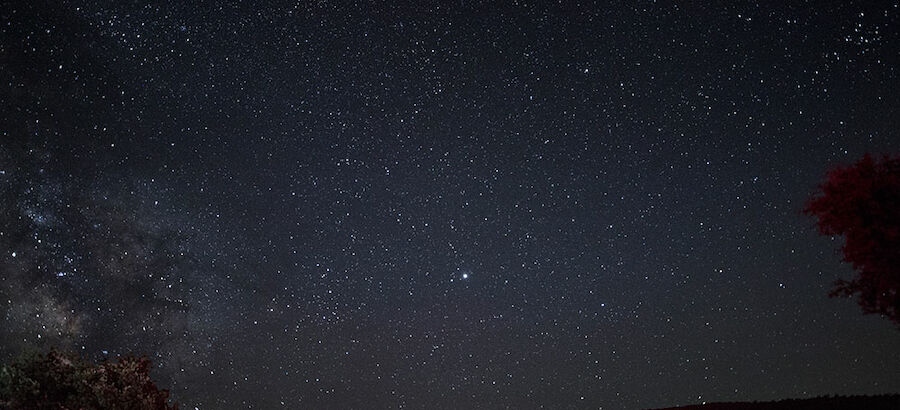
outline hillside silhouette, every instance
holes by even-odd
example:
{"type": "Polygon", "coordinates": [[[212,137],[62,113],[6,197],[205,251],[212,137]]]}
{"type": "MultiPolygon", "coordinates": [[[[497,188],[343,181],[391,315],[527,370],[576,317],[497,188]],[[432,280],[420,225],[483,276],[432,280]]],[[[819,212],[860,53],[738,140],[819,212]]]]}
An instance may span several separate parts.
{"type": "Polygon", "coordinates": [[[829,396],[806,399],[793,399],[765,402],[733,402],[711,403],[699,405],[693,405],[655,409],[656,410],[856,410],[860,409],[875,410],[895,410],[900,409],[900,395],[879,395],[877,396],[829,396]]]}

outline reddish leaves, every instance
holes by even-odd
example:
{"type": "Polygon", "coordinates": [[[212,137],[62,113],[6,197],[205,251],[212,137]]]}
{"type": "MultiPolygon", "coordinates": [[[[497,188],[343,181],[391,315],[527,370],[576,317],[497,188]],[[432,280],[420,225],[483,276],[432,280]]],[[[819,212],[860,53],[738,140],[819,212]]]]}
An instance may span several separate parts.
{"type": "Polygon", "coordinates": [[[97,365],[90,364],[73,355],[67,355],[52,351],[46,355],[37,354],[0,368],[0,408],[45,409],[86,409],[177,410],[178,405],[168,406],[168,390],[159,390],[149,376],[151,364],[147,358],[127,357],[121,358],[116,362],[105,361],[97,365]]]}
{"type": "Polygon", "coordinates": [[[851,166],[837,168],[829,172],[821,190],[822,195],[812,198],[807,204],[803,212],[818,217],[818,229],[824,235],[844,235],[846,240],[843,249],[844,259],[852,264],[859,275],[850,281],[838,280],[830,296],[843,296],[858,295],[858,301],[864,312],[882,314],[900,326],[900,158],[884,157],[878,161],[867,154],[863,159],[851,166]]]}

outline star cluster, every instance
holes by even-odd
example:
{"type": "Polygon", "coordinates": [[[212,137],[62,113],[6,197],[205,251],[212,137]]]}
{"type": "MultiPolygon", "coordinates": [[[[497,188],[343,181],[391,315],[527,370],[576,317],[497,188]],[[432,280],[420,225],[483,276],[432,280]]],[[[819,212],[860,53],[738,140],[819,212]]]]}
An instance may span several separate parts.
{"type": "Polygon", "coordinates": [[[762,400],[834,394],[874,394],[900,391],[900,335],[883,319],[861,316],[852,301],[825,298],[832,280],[851,273],[840,261],[838,239],[820,238],[800,209],[830,164],[851,162],[866,152],[898,152],[900,9],[896,1],[798,2],[783,4],[647,1],[598,4],[543,2],[374,2],[38,2],[14,2],[0,11],[0,139],[0,353],[5,359],[29,347],[62,346],[95,358],[142,352],[155,360],[157,378],[187,408],[642,408],[710,401],[762,400]]]}

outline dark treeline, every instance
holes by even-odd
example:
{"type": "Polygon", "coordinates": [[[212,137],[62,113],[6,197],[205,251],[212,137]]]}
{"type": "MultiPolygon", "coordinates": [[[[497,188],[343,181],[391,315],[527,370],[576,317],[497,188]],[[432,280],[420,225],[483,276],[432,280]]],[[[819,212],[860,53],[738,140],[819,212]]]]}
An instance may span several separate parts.
{"type": "Polygon", "coordinates": [[[853,410],[861,409],[876,410],[893,410],[900,409],[900,395],[878,395],[876,396],[828,396],[809,399],[792,399],[769,402],[746,402],[724,403],[714,403],[667,408],[658,410],[759,410],[853,410]]]}

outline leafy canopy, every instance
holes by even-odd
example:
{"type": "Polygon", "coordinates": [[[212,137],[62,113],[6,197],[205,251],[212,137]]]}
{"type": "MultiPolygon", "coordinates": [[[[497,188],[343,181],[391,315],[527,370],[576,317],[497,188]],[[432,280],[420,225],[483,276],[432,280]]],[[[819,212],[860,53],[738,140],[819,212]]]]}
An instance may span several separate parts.
{"type": "Polygon", "coordinates": [[[101,409],[132,410],[178,410],[178,404],[170,406],[168,402],[169,392],[158,388],[148,375],[152,364],[148,359],[129,356],[120,358],[116,362],[104,361],[97,365],[84,361],[78,356],[52,351],[47,354],[38,354],[27,355],[0,369],[0,408],[33,409],[101,409]]]}
{"type": "Polygon", "coordinates": [[[884,157],[878,160],[868,154],[854,165],[836,168],[828,173],[825,181],[821,186],[821,195],[815,196],[807,204],[803,212],[818,218],[818,231],[824,235],[843,235],[846,239],[842,250],[844,260],[852,264],[858,274],[853,280],[837,280],[830,296],[858,296],[858,302],[866,314],[882,314],[900,326],[900,158],[884,157]]]}

